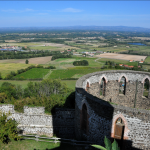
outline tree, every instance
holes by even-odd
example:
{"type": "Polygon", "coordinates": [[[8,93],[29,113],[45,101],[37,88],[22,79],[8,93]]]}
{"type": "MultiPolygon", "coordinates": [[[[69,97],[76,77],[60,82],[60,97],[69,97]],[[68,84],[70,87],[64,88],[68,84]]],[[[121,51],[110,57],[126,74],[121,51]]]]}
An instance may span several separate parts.
{"type": "Polygon", "coordinates": [[[25,64],[28,64],[30,62],[27,60],[26,59],[25,64]]]}
{"type": "Polygon", "coordinates": [[[2,79],[1,72],[0,73],[0,81],[2,79]]]}
{"type": "Polygon", "coordinates": [[[12,140],[19,140],[21,137],[18,136],[18,131],[17,127],[18,123],[14,120],[10,118],[8,119],[9,114],[1,113],[0,114],[0,128],[1,126],[0,131],[0,141],[4,143],[7,143],[12,140]]]}

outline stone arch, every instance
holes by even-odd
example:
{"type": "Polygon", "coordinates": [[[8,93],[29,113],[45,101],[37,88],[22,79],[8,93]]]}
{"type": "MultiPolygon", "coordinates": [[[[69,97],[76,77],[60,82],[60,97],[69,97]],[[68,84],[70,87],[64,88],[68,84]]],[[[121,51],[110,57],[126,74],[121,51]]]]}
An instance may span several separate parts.
{"type": "Polygon", "coordinates": [[[104,78],[107,84],[108,80],[105,75],[102,75],[99,81],[99,85],[100,84],[102,79],[104,78]]]}
{"type": "Polygon", "coordinates": [[[149,94],[150,90],[149,92],[150,86],[150,79],[147,75],[142,81],[143,87],[142,92],[142,96],[147,97],[145,98],[149,98],[149,94]],[[146,87],[146,88],[145,89],[145,87],[146,87]],[[148,91],[147,92],[147,90],[148,90],[148,91]]]}
{"type": "Polygon", "coordinates": [[[118,80],[118,82],[120,82],[122,77],[123,77],[127,80],[125,81],[128,82],[128,79],[126,75],[124,74],[122,74],[118,80]]]}
{"type": "Polygon", "coordinates": [[[84,102],[81,108],[81,122],[80,120],[81,129],[83,132],[87,134],[88,132],[88,126],[89,122],[88,119],[89,121],[88,108],[87,106],[84,102]]]}
{"type": "Polygon", "coordinates": [[[85,85],[85,89],[86,91],[87,87],[89,88],[90,87],[90,83],[89,80],[87,80],[85,85]]]}
{"type": "Polygon", "coordinates": [[[150,77],[147,76],[143,78],[141,83],[144,83],[145,79],[148,79],[150,83],[150,77]]]}
{"type": "Polygon", "coordinates": [[[100,95],[105,96],[106,88],[106,81],[104,77],[101,79],[100,86],[100,95]]]}
{"type": "Polygon", "coordinates": [[[89,106],[86,101],[87,100],[83,100],[81,104],[81,111],[84,104],[85,104],[87,108],[87,112],[89,115],[89,106]]]}
{"type": "Polygon", "coordinates": [[[125,117],[121,114],[118,114],[114,116],[112,122],[111,136],[113,139],[115,136],[115,128],[116,122],[120,117],[123,121],[125,126],[124,129],[124,135],[123,139],[125,140],[128,139],[128,134],[130,130],[128,128],[128,123],[125,117]]]}
{"type": "Polygon", "coordinates": [[[120,81],[119,84],[119,94],[121,94],[125,95],[126,93],[126,86],[127,80],[126,82],[126,77],[122,76],[119,81],[120,81]]]}

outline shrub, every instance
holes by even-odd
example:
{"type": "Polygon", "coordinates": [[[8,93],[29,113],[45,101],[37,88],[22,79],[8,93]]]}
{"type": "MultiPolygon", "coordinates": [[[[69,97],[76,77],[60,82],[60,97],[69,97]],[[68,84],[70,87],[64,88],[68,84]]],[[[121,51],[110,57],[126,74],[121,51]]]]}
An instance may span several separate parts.
{"type": "Polygon", "coordinates": [[[18,131],[17,127],[18,123],[14,120],[10,118],[9,120],[8,118],[9,114],[1,113],[0,114],[0,128],[1,126],[0,131],[0,141],[4,143],[7,143],[12,140],[19,140],[21,137],[18,136],[18,131]]]}
{"type": "Polygon", "coordinates": [[[88,66],[89,64],[87,60],[83,60],[81,61],[74,61],[73,64],[75,66],[88,66]]]}
{"type": "Polygon", "coordinates": [[[27,60],[26,59],[25,64],[28,64],[30,62],[27,60]]]}

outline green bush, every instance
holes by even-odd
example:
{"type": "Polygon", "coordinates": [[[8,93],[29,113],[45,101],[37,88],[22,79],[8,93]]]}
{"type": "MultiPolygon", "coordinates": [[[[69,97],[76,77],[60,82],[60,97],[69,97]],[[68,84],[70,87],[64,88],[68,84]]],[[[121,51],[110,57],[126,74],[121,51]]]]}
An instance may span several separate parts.
{"type": "Polygon", "coordinates": [[[75,66],[88,66],[89,64],[87,60],[83,60],[81,61],[74,61],[73,64],[75,66]]]}
{"type": "Polygon", "coordinates": [[[20,138],[18,135],[18,131],[17,127],[18,123],[14,120],[10,118],[11,119],[7,119],[9,115],[4,113],[0,113],[0,142],[5,143],[7,143],[12,140],[19,140],[20,138]]]}

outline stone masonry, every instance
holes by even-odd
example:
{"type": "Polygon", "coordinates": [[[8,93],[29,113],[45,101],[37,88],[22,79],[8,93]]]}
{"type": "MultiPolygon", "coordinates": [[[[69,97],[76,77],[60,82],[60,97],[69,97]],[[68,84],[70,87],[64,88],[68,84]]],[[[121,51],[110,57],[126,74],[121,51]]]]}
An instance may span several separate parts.
{"type": "Polygon", "coordinates": [[[99,72],[88,74],[80,78],[76,83],[76,87],[75,110],[75,133],[77,138],[81,140],[86,139],[95,143],[99,144],[104,145],[104,138],[105,136],[109,138],[114,138],[115,130],[115,126],[116,122],[119,117],[123,119],[124,125],[124,129],[123,140],[125,141],[124,148],[127,149],[135,148],[144,149],[150,149],[150,110],[149,112],[150,106],[150,98],[143,97],[143,83],[146,78],[150,80],[150,74],[145,72],[128,71],[122,70],[124,71],[107,71],[99,72]],[[81,128],[81,124],[82,108],[83,104],[85,104],[87,108],[88,119],[87,124],[87,133],[83,132],[81,128]],[[125,94],[119,94],[119,83],[122,77],[126,77],[126,89],[125,94]],[[100,95],[100,82],[102,78],[105,78],[106,83],[105,96],[100,95]],[[90,87],[86,88],[87,81],[90,87]],[[137,95],[136,92],[136,83],[137,85],[137,95]]]}
{"type": "Polygon", "coordinates": [[[14,119],[19,123],[18,128],[22,130],[23,134],[31,134],[46,135],[50,137],[52,137],[54,134],[58,136],[58,137],[73,138],[74,136],[74,110],[72,109],[56,109],[56,111],[55,115],[49,115],[45,114],[45,108],[43,107],[32,107],[24,106],[24,113],[19,113],[14,110],[14,106],[9,104],[10,105],[0,105],[0,111],[3,112],[7,113],[9,112],[12,114],[8,117],[14,119]]]}

